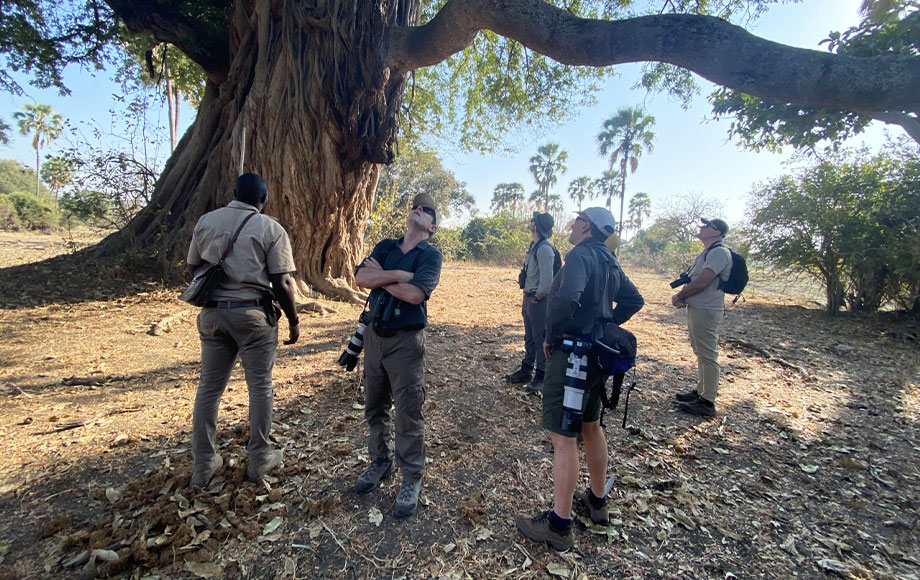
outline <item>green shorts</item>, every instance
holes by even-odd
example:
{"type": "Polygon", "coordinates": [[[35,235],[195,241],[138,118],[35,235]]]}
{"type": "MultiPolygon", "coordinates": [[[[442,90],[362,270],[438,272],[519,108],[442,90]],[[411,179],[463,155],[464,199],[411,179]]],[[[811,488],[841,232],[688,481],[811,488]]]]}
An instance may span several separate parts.
{"type": "MultiPolygon", "coordinates": [[[[561,429],[562,413],[568,354],[557,348],[547,362],[544,381],[542,389],[542,427],[550,431],[568,437],[576,437],[578,433],[561,429]]],[[[601,396],[607,377],[593,363],[587,375],[587,382],[586,393],[582,400],[583,422],[594,422],[600,420],[602,403],[601,396]]]]}

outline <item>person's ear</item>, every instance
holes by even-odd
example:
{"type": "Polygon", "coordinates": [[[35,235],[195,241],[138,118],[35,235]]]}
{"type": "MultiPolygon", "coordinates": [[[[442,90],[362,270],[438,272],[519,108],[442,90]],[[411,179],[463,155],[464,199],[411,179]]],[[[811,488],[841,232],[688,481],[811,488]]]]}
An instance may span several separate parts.
{"type": "Polygon", "coordinates": [[[433,224],[429,227],[428,232],[429,230],[429,235],[432,236],[437,232],[438,228],[437,224],[433,224]]]}

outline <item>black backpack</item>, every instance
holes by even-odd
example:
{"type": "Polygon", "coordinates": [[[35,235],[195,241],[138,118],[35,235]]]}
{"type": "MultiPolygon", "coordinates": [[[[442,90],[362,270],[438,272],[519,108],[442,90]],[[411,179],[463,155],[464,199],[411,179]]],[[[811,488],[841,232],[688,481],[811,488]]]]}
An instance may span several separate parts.
{"type": "MultiPolygon", "coordinates": [[[[749,275],[746,260],[739,254],[730,248],[724,246],[720,243],[716,243],[705,251],[708,253],[712,248],[719,247],[725,247],[730,253],[732,261],[729,277],[724,281],[720,279],[718,284],[718,288],[727,294],[740,295],[746,286],[749,280],[749,275]]],[[[733,302],[738,300],[736,298],[733,302]]]]}
{"type": "MultiPolygon", "coordinates": [[[[554,253],[553,266],[553,276],[555,276],[562,267],[562,259],[560,254],[556,247],[552,244],[551,244],[547,238],[543,238],[538,242],[537,247],[540,243],[545,242],[549,244],[554,253]]],[[[533,250],[536,251],[536,246],[533,250]]]]}

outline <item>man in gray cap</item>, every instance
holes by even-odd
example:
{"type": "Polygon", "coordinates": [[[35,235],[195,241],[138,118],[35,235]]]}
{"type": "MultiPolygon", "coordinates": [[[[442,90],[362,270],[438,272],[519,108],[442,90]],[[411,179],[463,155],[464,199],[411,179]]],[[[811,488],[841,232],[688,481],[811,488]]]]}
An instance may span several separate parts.
{"type": "Polygon", "coordinates": [[[425,352],[424,329],[427,325],[427,301],[439,282],[442,260],[442,253],[427,241],[438,229],[434,200],[427,194],[418,194],[413,200],[405,235],[398,239],[385,239],[376,244],[371,254],[356,270],[355,281],[359,286],[371,289],[369,302],[372,319],[364,335],[365,373],[365,418],[369,429],[368,448],[371,464],[355,479],[354,490],[359,494],[374,490],[380,481],[394,473],[394,461],[401,471],[402,482],[393,509],[397,517],[407,517],[416,510],[426,463],[424,436],[425,425],[422,410],[425,394],[424,356],[425,352]],[[395,446],[391,445],[391,407],[395,409],[395,446]]]}
{"type": "Polygon", "coordinates": [[[672,305],[678,308],[687,308],[689,335],[692,349],[697,358],[698,372],[697,386],[694,390],[677,394],[676,398],[682,411],[696,415],[715,416],[715,402],[719,385],[720,367],[718,363],[718,342],[720,326],[724,316],[724,292],[720,287],[720,282],[728,279],[732,265],[731,252],[721,244],[728,230],[726,222],[720,219],[703,219],[697,238],[703,242],[704,249],[687,272],[690,281],[672,296],[672,305]]]}
{"type": "Polygon", "coordinates": [[[549,431],[553,445],[553,508],[534,517],[519,515],[514,518],[519,531],[532,540],[545,543],[562,552],[574,546],[571,511],[574,497],[596,525],[609,525],[606,501],[607,443],[600,422],[602,393],[607,377],[593,359],[596,355],[589,351],[584,365],[578,351],[571,348],[575,341],[591,341],[596,325],[609,322],[622,324],[643,307],[645,301],[603,242],[615,231],[615,221],[608,209],[593,207],[580,212],[572,225],[569,240],[575,247],[567,254],[565,264],[553,281],[547,303],[546,329],[543,347],[547,362],[542,404],[542,427],[549,431]],[[585,457],[590,479],[590,487],[576,492],[580,466],[577,439],[579,432],[583,439],[585,457]],[[573,409],[580,404],[582,421],[580,426],[566,419],[565,408],[573,409]],[[567,385],[570,376],[578,376],[581,396],[579,402],[567,385]],[[574,372],[569,373],[570,355],[574,372]]]}
{"type": "Polygon", "coordinates": [[[545,326],[546,308],[546,299],[555,273],[554,264],[557,251],[549,241],[554,223],[553,217],[548,213],[534,212],[528,227],[532,235],[532,241],[525,256],[525,264],[519,276],[519,284],[523,291],[522,314],[524,322],[525,344],[525,355],[518,370],[505,376],[506,381],[515,384],[530,382],[525,389],[529,393],[538,393],[544,380],[546,359],[542,351],[545,326]],[[537,369],[530,378],[535,365],[537,369]]]}

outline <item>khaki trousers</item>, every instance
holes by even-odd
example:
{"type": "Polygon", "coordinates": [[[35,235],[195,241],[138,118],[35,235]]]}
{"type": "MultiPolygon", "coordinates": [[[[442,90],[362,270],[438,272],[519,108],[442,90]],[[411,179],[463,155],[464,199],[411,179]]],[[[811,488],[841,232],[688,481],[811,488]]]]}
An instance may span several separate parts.
{"type": "Polygon", "coordinates": [[[250,460],[260,461],[266,457],[271,449],[269,438],[273,411],[273,389],[271,376],[276,354],[278,338],[277,326],[269,326],[262,306],[224,310],[206,307],[200,312],[197,322],[201,343],[201,374],[193,412],[192,451],[196,468],[206,468],[215,454],[215,435],[219,404],[238,354],[241,359],[249,394],[250,441],[247,448],[250,460]]]}
{"type": "Polygon", "coordinates": [[[696,308],[687,306],[689,336],[692,349],[697,358],[698,372],[697,392],[708,401],[714,403],[717,395],[720,375],[720,367],[718,361],[718,343],[720,326],[724,317],[724,310],[712,310],[696,308]]]}
{"type": "Polygon", "coordinates": [[[381,337],[369,326],[364,341],[366,398],[365,405],[365,418],[369,428],[368,451],[371,460],[390,459],[392,455],[390,440],[391,406],[395,411],[395,459],[404,479],[413,480],[421,478],[425,470],[426,458],[424,439],[425,422],[421,412],[425,397],[424,359],[425,347],[424,330],[399,331],[392,337],[381,337]]]}

